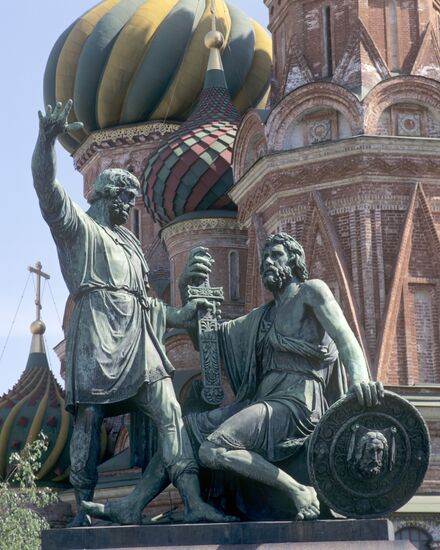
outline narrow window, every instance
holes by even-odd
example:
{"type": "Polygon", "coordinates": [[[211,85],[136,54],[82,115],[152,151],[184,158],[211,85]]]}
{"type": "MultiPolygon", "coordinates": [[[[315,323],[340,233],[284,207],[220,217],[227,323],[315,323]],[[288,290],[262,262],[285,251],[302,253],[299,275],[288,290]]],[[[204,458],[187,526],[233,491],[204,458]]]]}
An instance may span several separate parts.
{"type": "Polygon", "coordinates": [[[418,366],[418,383],[434,383],[438,382],[436,374],[436,352],[435,315],[433,299],[434,289],[432,285],[422,284],[411,285],[414,299],[414,322],[416,334],[416,347],[418,366]]]}
{"type": "Polygon", "coordinates": [[[330,6],[325,6],[323,9],[323,29],[324,51],[324,59],[323,76],[331,78],[333,75],[333,58],[332,45],[331,22],[331,10],[330,6]]]}
{"type": "Polygon", "coordinates": [[[399,72],[399,55],[398,32],[398,27],[397,0],[389,0],[388,9],[389,7],[389,20],[388,24],[389,40],[389,60],[391,67],[391,72],[399,72]]]}
{"type": "Polygon", "coordinates": [[[238,301],[240,298],[240,282],[239,259],[239,255],[237,251],[231,251],[229,254],[229,279],[230,301],[238,301]]]}
{"type": "Polygon", "coordinates": [[[176,305],[176,300],[175,283],[176,285],[175,276],[175,266],[174,259],[170,259],[170,301],[172,306],[176,305]]]}
{"type": "Polygon", "coordinates": [[[136,207],[133,211],[132,226],[132,230],[135,236],[140,240],[140,216],[139,211],[136,207]]]}

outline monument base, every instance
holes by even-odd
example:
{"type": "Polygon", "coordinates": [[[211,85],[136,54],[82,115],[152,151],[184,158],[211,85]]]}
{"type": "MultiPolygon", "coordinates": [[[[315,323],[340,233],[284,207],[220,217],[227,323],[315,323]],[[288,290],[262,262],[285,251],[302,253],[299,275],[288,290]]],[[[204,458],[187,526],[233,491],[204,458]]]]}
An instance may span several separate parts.
{"type": "Polygon", "coordinates": [[[42,532],[42,550],[111,550],[134,549],[218,550],[219,546],[224,550],[228,549],[253,550],[285,550],[289,549],[320,550],[415,550],[408,541],[394,541],[394,531],[390,520],[377,520],[338,520],[303,522],[254,522],[215,524],[165,524],[141,526],[113,526],[48,530],[42,532]]]}

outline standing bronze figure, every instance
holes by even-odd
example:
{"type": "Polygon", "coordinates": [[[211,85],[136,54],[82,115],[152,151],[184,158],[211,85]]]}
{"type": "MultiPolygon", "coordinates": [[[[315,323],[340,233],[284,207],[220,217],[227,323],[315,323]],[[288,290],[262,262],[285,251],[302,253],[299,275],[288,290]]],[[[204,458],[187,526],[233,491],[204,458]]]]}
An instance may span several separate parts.
{"type": "Polygon", "coordinates": [[[96,179],[90,208],[85,212],[73,202],[56,180],[55,142],[58,135],[81,128],[81,123],[67,124],[72,104],[71,100],[64,105],[48,106],[46,114],[39,113],[40,130],[32,160],[32,174],[42,213],[51,230],[56,245],[63,277],[75,304],[66,339],[66,407],[74,416],[74,426],[70,449],[71,461],[70,480],[74,488],[79,511],[71,526],[87,525],[91,520],[80,507],[82,500],[92,500],[97,478],[100,432],[104,417],[137,409],[151,417],[158,428],[161,459],[167,474],[179,490],[185,505],[186,521],[222,521],[225,517],[201,500],[198,482],[198,467],[182,420],[180,408],[175,396],[171,378],[174,369],[166,357],[162,341],[166,327],[181,328],[197,317],[197,308],[206,301],[194,301],[181,308],[173,308],[147,296],[148,284],[148,269],[139,242],[124,226],[140,188],[137,178],[125,170],[117,169],[104,170],[96,179]]]}

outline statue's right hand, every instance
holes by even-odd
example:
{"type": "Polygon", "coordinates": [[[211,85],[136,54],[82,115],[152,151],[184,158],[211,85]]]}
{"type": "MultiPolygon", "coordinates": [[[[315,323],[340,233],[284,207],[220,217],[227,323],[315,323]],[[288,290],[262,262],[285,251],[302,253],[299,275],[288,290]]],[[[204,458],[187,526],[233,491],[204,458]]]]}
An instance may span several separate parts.
{"type": "Polygon", "coordinates": [[[205,281],[211,272],[211,268],[214,260],[210,254],[208,248],[199,246],[195,248],[191,251],[189,259],[179,279],[179,286],[182,290],[186,289],[187,285],[193,285],[198,286],[205,281]]]}
{"type": "Polygon", "coordinates": [[[68,117],[72,107],[73,102],[70,98],[63,107],[61,102],[57,103],[53,109],[51,105],[47,105],[45,116],[40,110],[38,113],[40,124],[40,132],[44,134],[45,138],[50,141],[54,141],[59,135],[77,130],[83,128],[83,123],[80,122],[68,123],[68,117]]]}

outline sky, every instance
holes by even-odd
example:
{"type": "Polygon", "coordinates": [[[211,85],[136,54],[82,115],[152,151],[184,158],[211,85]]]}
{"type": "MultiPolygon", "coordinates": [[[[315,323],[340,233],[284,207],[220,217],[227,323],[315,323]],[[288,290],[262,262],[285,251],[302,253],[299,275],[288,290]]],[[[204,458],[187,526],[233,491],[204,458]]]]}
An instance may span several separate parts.
{"type": "MultiPolygon", "coordinates": [[[[63,339],[61,322],[68,293],[61,275],[54,245],[50,233],[41,216],[33,187],[30,166],[32,153],[38,131],[37,111],[43,108],[43,75],[49,53],[58,36],[79,16],[97,3],[93,0],[38,0],[23,2],[5,2],[2,6],[3,25],[0,35],[0,68],[2,84],[0,88],[1,123],[0,140],[0,167],[2,183],[1,197],[3,206],[0,213],[0,248],[3,260],[0,270],[0,396],[12,388],[25,368],[31,341],[30,324],[35,318],[35,296],[34,279],[29,277],[28,267],[41,260],[44,269],[51,277],[48,285],[43,283],[42,318],[47,326],[45,337],[50,367],[59,379],[59,361],[52,348],[63,339]]],[[[87,208],[82,192],[82,176],[74,170],[72,159],[65,150],[57,145],[58,179],[76,202],[87,208]]],[[[263,0],[233,0],[235,4],[259,22],[263,27],[267,27],[268,15],[263,0]]]]}

